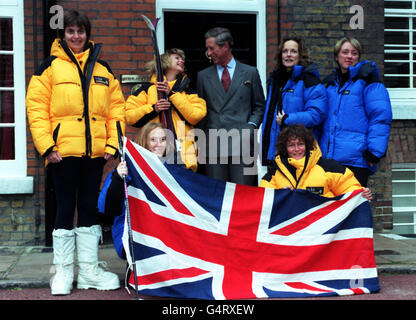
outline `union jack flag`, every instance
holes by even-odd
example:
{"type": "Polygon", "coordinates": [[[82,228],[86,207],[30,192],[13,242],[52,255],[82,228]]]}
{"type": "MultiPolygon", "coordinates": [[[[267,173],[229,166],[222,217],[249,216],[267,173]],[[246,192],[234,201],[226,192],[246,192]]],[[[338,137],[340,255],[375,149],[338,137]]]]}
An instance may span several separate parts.
{"type": "MultiPolygon", "coordinates": [[[[334,198],[324,198],[302,190],[278,190],[247,186],[212,179],[175,165],[163,164],[154,154],[125,139],[125,151],[129,174],[132,179],[128,189],[139,293],[147,295],[178,298],[223,299],[326,296],[370,293],[380,291],[374,255],[372,221],[369,203],[361,195],[360,190],[334,198]]],[[[128,233],[125,226],[123,242],[130,265],[131,261],[128,240],[128,233]]],[[[128,283],[134,288],[134,277],[132,273],[128,283]]]]}

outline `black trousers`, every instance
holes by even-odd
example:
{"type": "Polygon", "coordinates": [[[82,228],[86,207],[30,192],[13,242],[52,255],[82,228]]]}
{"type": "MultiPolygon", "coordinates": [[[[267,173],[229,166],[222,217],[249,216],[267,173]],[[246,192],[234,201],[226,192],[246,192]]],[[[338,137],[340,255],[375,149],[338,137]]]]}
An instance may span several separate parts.
{"type": "Polygon", "coordinates": [[[75,209],[77,209],[77,227],[89,227],[98,223],[97,216],[97,204],[102,176],[105,163],[104,158],[66,157],[61,162],[54,164],[48,164],[50,168],[56,196],[56,214],[55,229],[63,229],[72,230],[74,227],[74,219],[75,209]]]}
{"type": "Polygon", "coordinates": [[[235,183],[240,184],[252,186],[257,186],[258,182],[257,173],[257,167],[255,163],[247,165],[243,163],[242,159],[238,157],[234,160],[232,156],[221,160],[226,163],[221,163],[220,158],[216,159],[216,164],[205,164],[205,169],[206,175],[212,178],[235,183]],[[235,161],[233,164],[233,160],[235,161]]]}
{"type": "Polygon", "coordinates": [[[371,171],[367,168],[357,167],[349,166],[345,166],[348,168],[353,172],[356,179],[360,182],[361,186],[366,187],[367,187],[368,181],[369,176],[371,175],[371,171]]]}

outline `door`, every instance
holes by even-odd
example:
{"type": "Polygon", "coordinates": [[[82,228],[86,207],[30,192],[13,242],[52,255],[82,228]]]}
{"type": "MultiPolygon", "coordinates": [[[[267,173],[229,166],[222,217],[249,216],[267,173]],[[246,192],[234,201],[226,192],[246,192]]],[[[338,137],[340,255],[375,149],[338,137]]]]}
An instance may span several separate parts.
{"type": "Polygon", "coordinates": [[[207,31],[214,27],[224,27],[229,29],[234,39],[234,46],[232,50],[234,57],[241,62],[254,66],[256,66],[257,57],[256,44],[256,14],[250,14],[223,13],[201,12],[170,12],[164,12],[164,49],[177,48],[181,49],[185,52],[186,58],[186,72],[191,81],[191,85],[196,89],[197,72],[211,65],[205,54],[205,41],[204,36],[207,31]]]}

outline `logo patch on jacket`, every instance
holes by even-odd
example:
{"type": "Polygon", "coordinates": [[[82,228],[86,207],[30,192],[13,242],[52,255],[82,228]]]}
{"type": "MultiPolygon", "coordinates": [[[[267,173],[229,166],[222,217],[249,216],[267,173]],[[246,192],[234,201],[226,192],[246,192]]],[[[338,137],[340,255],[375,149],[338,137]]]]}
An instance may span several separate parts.
{"type": "Polygon", "coordinates": [[[343,95],[349,95],[350,94],[350,90],[344,90],[343,93],[343,95]]]}
{"type": "Polygon", "coordinates": [[[324,191],[324,188],[322,187],[306,187],[306,190],[313,193],[318,195],[322,195],[324,191]]]}
{"type": "Polygon", "coordinates": [[[94,76],[94,80],[96,84],[97,83],[103,84],[107,86],[109,86],[109,79],[104,77],[96,76],[94,76]]]}

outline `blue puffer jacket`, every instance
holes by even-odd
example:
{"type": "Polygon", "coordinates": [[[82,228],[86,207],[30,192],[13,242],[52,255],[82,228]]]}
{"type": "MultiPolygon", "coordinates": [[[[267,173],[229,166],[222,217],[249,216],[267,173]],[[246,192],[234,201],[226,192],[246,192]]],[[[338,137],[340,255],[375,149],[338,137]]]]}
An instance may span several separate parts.
{"type": "MultiPolygon", "coordinates": [[[[98,212],[105,214],[108,214],[115,217],[113,222],[112,231],[113,244],[117,253],[120,258],[125,260],[126,258],[122,241],[122,237],[124,232],[125,212],[125,207],[123,202],[124,196],[124,186],[121,178],[117,178],[118,174],[114,168],[107,176],[105,180],[98,199],[98,212]],[[108,193],[111,184],[113,184],[115,195],[113,194],[109,195],[108,193]]],[[[131,177],[127,177],[127,181],[129,181],[131,177]]]]}
{"type": "Polygon", "coordinates": [[[313,129],[314,134],[319,142],[320,126],[324,120],[327,113],[327,97],[325,87],[320,80],[317,65],[311,64],[306,67],[295,65],[291,76],[282,90],[278,94],[276,91],[276,71],[272,72],[269,81],[268,91],[265,111],[262,124],[262,150],[261,152],[263,165],[267,163],[264,159],[274,161],[276,154],[276,148],[277,138],[281,128],[276,121],[277,109],[282,107],[285,114],[284,121],[282,127],[286,125],[302,124],[309,128],[313,129]],[[279,98],[275,97],[279,94],[279,98]]]}
{"type": "Polygon", "coordinates": [[[343,164],[356,167],[369,168],[372,172],[376,172],[376,166],[370,166],[368,162],[377,163],[385,155],[389,138],[392,119],[391,105],[388,92],[384,85],[379,81],[379,73],[376,63],[368,61],[363,61],[352,67],[349,67],[349,78],[340,89],[339,69],[335,69],[324,81],[327,87],[328,101],[328,117],[324,124],[320,144],[323,157],[335,159],[343,164]]]}

